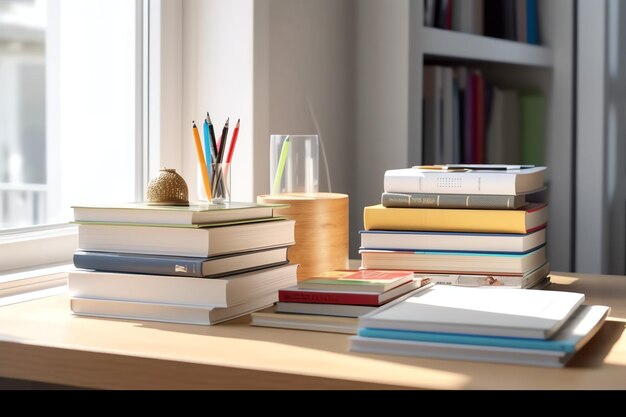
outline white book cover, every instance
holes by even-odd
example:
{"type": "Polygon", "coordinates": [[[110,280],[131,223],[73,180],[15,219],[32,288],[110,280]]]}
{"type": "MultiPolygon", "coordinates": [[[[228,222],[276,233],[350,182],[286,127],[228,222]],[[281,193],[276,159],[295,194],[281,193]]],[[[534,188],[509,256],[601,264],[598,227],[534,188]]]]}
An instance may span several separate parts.
{"type": "Polygon", "coordinates": [[[171,276],[115,273],[87,271],[76,271],[69,274],[68,280],[70,296],[77,298],[87,298],[185,305],[212,307],[228,307],[250,301],[261,295],[272,293],[297,284],[296,271],[298,265],[286,265],[273,268],[249,272],[216,279],[171,276]]]}
{"type": "Polygon", "coordinates": [[[435,169],[429,169],[415,167],[411,168],[386,170],[384,177],[384,192],[413,193],[471,194],[504,195],[513,195],[525,193],[541,189],[544,185],[544,179],[545,167],[538,167],[518,169],[447,169],[443,167],[435,169]]]}
{"type": "Polygon", "coordinates": [[[388,306],[384,306],[375,311],[360,318],[359,326],[373,328],[481,335],[490,336],[513,337],[544,339],[551,337],[584,301],[584,294],[564,292],[522,289],[491,289],[487,291],[477,288],[436,285],[413,294],[388,306]]]}
{"type": "Polygon", "coordinates": [[[251,325],[256,326],[281,328],[303,330],[328,332],[333,333],[356,334],[358,322],[357,318],[320,315],[298,314],[286,314],[269,311],[257,311],[251,315],[252,318],[251,325]]]}
{"type": "Polygon", "coordinates": [[[277,293],[272,293],[257,297],[245,303],[226,308],[193,306],[113,300],[81,298],[71,298],[71,311],[77,315],[139,320],[202,325],[212,325],[244,315],[260,309],[265,308],[277,301],[277,293]]]}

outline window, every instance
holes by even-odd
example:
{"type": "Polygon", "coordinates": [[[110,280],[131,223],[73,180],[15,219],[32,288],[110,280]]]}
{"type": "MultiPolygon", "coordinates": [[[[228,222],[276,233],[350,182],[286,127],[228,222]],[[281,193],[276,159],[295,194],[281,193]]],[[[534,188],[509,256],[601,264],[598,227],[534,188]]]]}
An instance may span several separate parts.
{"type": "MultiPolygon", "coordinates": [[[[0,271],[40,264],[51,261],[31,249],[28,259],[18,262],[2,255],[27,242],[41,240],[49,248],[54,247],[50,231],[23,233],[33,226],[66,225],[71,218],[71,205],[83,202],[132,201],[141,198],[147,174],[143,137],[143,67],[144,55],[143,30],[144,2],[137,0],[0,0],[0,148],[0,271]]],[[[67,248],[75,247],[75,236],[69,241],[65,230],[63,234],[67,248]]],[[[71,251],[64,250],[64,260],[70,260],[71,251]]]]}

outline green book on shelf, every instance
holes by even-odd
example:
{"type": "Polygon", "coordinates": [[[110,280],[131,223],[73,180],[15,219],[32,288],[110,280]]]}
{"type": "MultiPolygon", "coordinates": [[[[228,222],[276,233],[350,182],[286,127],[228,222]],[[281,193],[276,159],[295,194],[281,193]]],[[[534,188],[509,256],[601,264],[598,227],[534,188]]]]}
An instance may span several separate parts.
{"type": "Polygon", "coordinates": [[[156,206],[145,203],[129,203],[105,205],[80,205],[73,206],[74,222],[130,223],[162,225],[187,225],[210,224],[239,222],[248,220],[268,218],[273,218],[273,209],[281,205],[273,205],[250,203],[230,202],[232,203],[221,205],[201,204],[185,206],[156,206]]]}
{"type": "Polygon", "coordinates": [[[522,158],[521,163],[540,166],[544,164],[544,153],[546,114],[546,102],[545,97],[542,93],[534,92],[524,92],[520,94],[520,101],[519,103],[521,116],[520,127],[521,150],[522,158]]]}

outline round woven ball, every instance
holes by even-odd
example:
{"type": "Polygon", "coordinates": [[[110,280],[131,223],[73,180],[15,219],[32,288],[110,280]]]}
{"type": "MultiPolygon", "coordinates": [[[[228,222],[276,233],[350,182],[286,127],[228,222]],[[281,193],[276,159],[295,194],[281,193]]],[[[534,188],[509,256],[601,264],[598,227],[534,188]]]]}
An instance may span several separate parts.
{"type": "Polygon", "coordinates": [[[160,170],[158,175],[149,182],[147,189],[147,201],[149,205],[177,205],[184,206],[189,205],[188,196],[188,187],[183,177],[178,174],[175,169],[168,169],[164,167],[160,170]]]}

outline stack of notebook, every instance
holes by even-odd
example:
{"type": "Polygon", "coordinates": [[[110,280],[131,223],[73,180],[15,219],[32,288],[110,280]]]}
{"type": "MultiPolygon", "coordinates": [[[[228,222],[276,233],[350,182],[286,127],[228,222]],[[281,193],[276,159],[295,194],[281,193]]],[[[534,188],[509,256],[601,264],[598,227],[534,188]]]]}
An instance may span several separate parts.
{"type": "Polygon", "coordinates": [[[279,290],[279,300],[274,310],[252,314],[252,325],[347,333],[356,334],[356,318],[372,311],[426,284],[427,280],[415,279],[412,272],[402,271],[371,271],[338,270],[327,272],[299,282],[297,286],[279,290]]]}
{"type": "Polygon", "coordinates": [[[609,307],[582,305],[585,295],[576,293],[499,288],[487,291],[474,288],[435,285],[419,290],[387,307],[383,307],[360,318],[358,336],[351,338],[351,351],[438,358],[507,363],[557,367],[564,366],[599,330],[610,311],[609,307]]]}
{"type": "Polygon", "coordinates": [[[278,299],[278,290],[295,285],[297,265],[289,265],[287,258],[287,248],[294,243],[294,222],[273,216],[273,207],[249,203],[231,203],[227,205],[206,205],[182,207],[168,206],[154,206],[139,203],[116,206],[92,206],[74,207],[75,222],[79,224],[79,247],[74,256],[74,265],[81,270],[70,273],[68,278],[72,311],[76,314],[198,324],[215,324],[272,305],[278,299]]]}
{"type": "Polygon", "coordinates": [[[483,286],[501,286],[524,288],[546,285],[549,271],[545,248],[548,208],[545,203],[528,203],[526,197],[528,193],[534,193],[544,188],[544,167],[473,165],[454,166],[453,165],[390,170],[385,173],[384,190],[382,204],[364,208],[364,229],[361,233],[361,245],[362,269],[393,269],[414,271],[417,276],[430,278],[432,282],[454,285],[483,286]]]}

